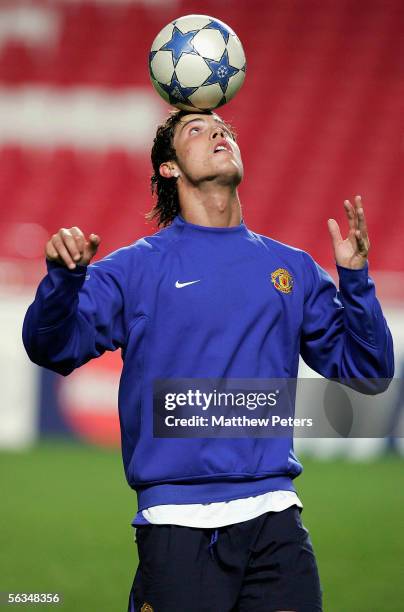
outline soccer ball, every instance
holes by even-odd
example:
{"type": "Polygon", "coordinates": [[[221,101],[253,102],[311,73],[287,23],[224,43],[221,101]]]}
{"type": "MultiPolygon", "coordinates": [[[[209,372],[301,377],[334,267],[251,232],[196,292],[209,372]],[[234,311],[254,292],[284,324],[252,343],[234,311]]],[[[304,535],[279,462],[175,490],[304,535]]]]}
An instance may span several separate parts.
{"type": "Polygon", "coordinates": [[[187,15],[173,21],[163,28],[154,40],[149,57],[149,67],[152,84],[161,97],[172,106],[189,111],[212,110],[221,106],[233,98],[244,82],[246,67],[245,55],[239,38],[226,24],[214,18],[203,15],[187,15]]]}

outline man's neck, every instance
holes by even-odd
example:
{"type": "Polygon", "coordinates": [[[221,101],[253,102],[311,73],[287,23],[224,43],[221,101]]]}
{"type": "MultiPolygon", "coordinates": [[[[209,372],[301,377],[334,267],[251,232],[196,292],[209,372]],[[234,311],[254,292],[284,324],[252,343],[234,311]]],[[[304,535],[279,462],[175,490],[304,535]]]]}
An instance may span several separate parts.
{"type": "Polygon", "coordinates": [[[180,197],[180,214],[187,222],[208,227],[230,227],[239,225],[241,223],[242,215],[240,202],[237,190],[221,189],[203,191],[199,189],[188,192],[186,197],[180,197]]]}

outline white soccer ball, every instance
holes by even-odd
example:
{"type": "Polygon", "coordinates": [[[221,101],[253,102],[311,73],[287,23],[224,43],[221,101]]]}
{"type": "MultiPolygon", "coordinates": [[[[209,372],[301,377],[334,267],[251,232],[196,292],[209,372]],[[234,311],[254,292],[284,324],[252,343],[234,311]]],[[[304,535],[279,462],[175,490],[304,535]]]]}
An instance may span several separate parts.
{"type": "Polygon", "coordinates": [[[149,57],[149,67],[152,84],[161,97],[172,106],[189,111],[212,110],[221,106],[233,98],[244,82],[246,69],[246,61],[243,48],[237,35],[224,23],[214,18],[203,15],[187,15],[173,21],[163,28],[154,40],[149,57]]]}

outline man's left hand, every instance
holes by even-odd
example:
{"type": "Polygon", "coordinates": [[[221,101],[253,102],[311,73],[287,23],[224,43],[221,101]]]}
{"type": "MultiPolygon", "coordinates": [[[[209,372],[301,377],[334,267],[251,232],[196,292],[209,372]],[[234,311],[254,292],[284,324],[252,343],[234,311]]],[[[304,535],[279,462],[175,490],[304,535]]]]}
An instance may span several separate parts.
{"type": "Polygon", "coordinates": [[[331,237],[333,245],[336,263],[341,266],[352,269],[362,269],[366,264],[370,245],[363,206],[360,196],[355,196],[353,206],[348,199],[343,202],[349,225],[349,229],[348,236],[344,239],[342,238],[338,223],[335,219],[328,219],[328,227],[331,237]]]}

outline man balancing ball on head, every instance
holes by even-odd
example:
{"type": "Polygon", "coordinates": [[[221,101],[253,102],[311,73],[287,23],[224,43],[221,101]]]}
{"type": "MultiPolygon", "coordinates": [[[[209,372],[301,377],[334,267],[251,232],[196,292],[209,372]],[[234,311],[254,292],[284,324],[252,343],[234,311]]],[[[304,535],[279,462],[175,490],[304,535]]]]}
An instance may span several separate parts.
{"type": "Polygon", "coordinates": [[[48,270],[25,317],[23,333],[25,347],[32,361],[65,375],[106,350],[122,349],[123,365],[119,397],[123,460],[128,484],[137,491],[139,511],[132,524],[137,528],[139,563],[129,598],[129,611],[319,612],[323,609],[320,582],[310,537],[301,520],[302,506],[292,482],[303,471],[290,438],[202,438],[172,439],[153,436],[153,380],[158,379],[201,378],[297,378],[299,352],[309,366],[327,378],[385,379],[384,391],[394,372],[392,339],[368,273],[367,259],[369,243],[361,197],[343,203],[349,225],[348,236],[343,240],[336,220],[327,221],[339,275],[340,295],[329,276],[308,254],[250,230],[243,219],[237,188],[243,177],[241,154],[230,127],[214,112],[190,113],[182,111],[173,113],[157,131],[152,151],[153,183],[158,201],[148,217],[158,219],[161,230],[117,251],[89,266],[101,239],[92,233],[87,239],[77,227],[57,231],[45,246],[48,270]],[[284,275],[281,283],[274,282],[273,273],[284,275]]]}

